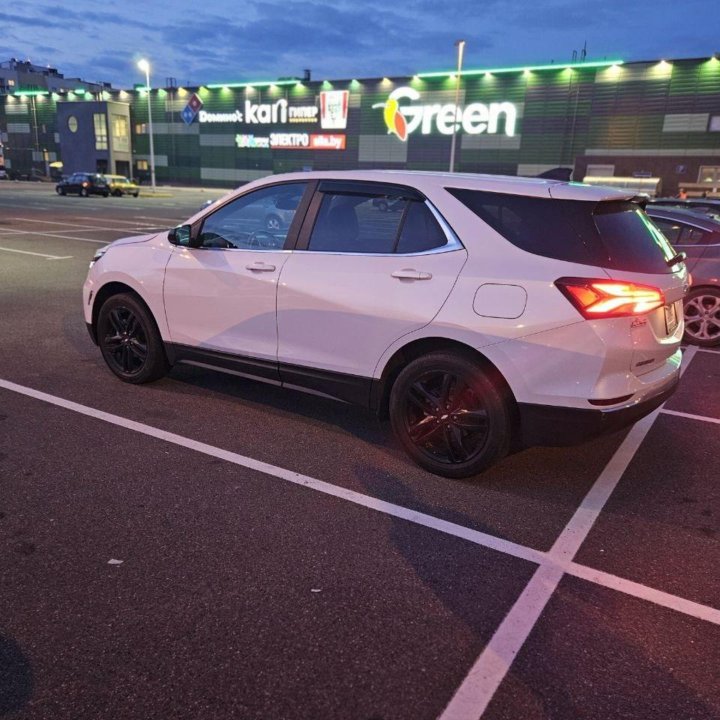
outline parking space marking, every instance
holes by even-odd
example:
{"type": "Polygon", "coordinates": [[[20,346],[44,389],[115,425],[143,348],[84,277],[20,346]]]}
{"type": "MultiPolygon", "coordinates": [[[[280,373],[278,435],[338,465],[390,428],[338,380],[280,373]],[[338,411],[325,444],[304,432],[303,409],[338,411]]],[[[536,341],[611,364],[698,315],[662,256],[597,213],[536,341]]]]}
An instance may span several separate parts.
{"type": "Polygon", "coordinates": [[[74,223],[40,220],[34,220],[23,218],[11,218],[9,219],[24,222],[31,222],[47,224],[69,226],[69,230],[65,231],[58,230],[57,232],[98,231],[118,231],[125,232],[132,229],[143,229],[145,228],[154,229],[158,226],[148,226],[135,223],[134,227],[130,228],[105,227],[99,226],[90,226],[74,223]]]}
{"type": "Polygon", "coordinates": [[[15,253],[34,256],[42,257],[48,260],[59,260],[72,259],[74,256],[57,256],[34,252],[14,249],[2,247],[0,247],[0,251],[15,253]]]}
{"type": "MultiPolygon", "coordinates": [[[[0,232],[0,237],[4,237],[6,238],[15,235],[30,235],[39,236],[45,238],[54,238],[68,240],[72,240],[100,244],[109,244],[110,241],[102,240],[98,240],[65,235],[38,231],[16,230],[10,230],[2,229],[0,232]]],[[[72,232],[70,229],[66,232],[72,232]]]]}
{"type": "MultiPolygon", "coordinates": [[[[556,568],[554,573],[546,566],[540,565],[528,584],[472,667],[441,715],[439,720],[477,720],[482,716],[556,589],[564,571],[556,568]]],[[[548,553],[549,559],[568,565],[573,559],[653,424],[660,412],[659,408],[635,424],[605,467],[548,553]]],[[[681,371],[685,371],[697,351],[694,347],[685,349],[681,371]]]]}
{"type": "MultiPolygon", "coordinates": [[[[537,564],[538,569],[516,605],[522,600],[524,612],[507,616],[503,624],[510,633],[501,633],[492,648],[495,653],[493,664],[497,673],[497,657],[509,662],[516,653],[510,653],[534,616],[542,611],[547,599],[540,605],[548,590],[555,587],[564,573],[657,604],[720,626],[720,609],[707,606],[568,560],[548,552],[544,552],[454,523],[261,461],[142,423],[109,413],[5,380],[0,379],[0,388],[13,392],[198,452],[350,502],[357,505],[456,537],[495,551],[537,564]]],[[[476,715],[457,715],[457,717],[480,717],[476,715]]]]}
{"type": "Polygon", "coordinates": [[[714,354],[720,354],[720,349],[704,348],[699,348],[698,346],[697,350],[698,352],[714,354]]]}
{"type": "Polygon", "coordinates": [[[662,409],[662,414],[671,415],[704,422],[716,424],[720,424],[720,419],[711,417],[698,415],[667,409],[662,409]]]}

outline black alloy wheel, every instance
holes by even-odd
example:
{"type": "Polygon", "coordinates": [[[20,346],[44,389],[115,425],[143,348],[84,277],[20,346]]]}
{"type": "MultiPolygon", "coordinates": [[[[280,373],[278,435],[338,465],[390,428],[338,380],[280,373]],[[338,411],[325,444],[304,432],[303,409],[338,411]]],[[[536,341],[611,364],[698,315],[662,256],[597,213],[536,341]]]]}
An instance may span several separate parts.
{"type": "Polygon", "coordinates": [[[117,377],[126,382],[137,384],[153,381],[165,375],[169,367],[165,353],[163,343],[154,321],[145,307],[137,298],[129,294],[121,294],[110,297],[102,306],[98,315],[97,332],[98,342],[103,356],[108,366],[117,377]]]}
{"type": "Polygon", "coordinates": [[[510,401],[502,387],[473,359],[459,354],[438,352],[416,359],[401,372],[392,388],[390,400],[390,417],[394,432],[407,452],[419,465],[436,474],[453,478],[466,478],[482,472],[508,452],[511,432],[511,418],[510,401]]]}

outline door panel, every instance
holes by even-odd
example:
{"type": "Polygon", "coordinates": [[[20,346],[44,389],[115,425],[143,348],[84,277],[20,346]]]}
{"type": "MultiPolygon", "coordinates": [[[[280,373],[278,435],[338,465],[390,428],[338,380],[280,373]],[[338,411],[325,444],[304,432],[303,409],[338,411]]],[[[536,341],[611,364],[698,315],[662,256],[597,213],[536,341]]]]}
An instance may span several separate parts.
{"type": "Polygon", "coordinates": [[[172,342],[176,343],[265,359],[276,359],[277,347],[276,320],[275,316],[277,281],[281,270],[289,255],[288,251],[271,252],[222,249],[206,249],[176,248],[166,268],[164,288],[166,315],[172,342]]]}

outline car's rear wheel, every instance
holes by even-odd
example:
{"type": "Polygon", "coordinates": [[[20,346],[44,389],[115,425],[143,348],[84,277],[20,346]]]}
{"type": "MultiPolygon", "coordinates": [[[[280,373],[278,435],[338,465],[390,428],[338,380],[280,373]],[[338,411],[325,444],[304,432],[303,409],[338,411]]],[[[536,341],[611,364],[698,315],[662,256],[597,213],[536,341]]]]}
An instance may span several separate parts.
{"type": "Polygon", "coordinates": [[[401,371],[391,390],[389,411],[393,430],[406,451],[419,465],[433,473],[452,478],[466,478],[480,473],[506,454],[510,446],[511,423],[510,402],[504,390],[477,362],[460,354],[436,352],[414,360],[401,371]]]}
{"type": "Polygon", "coordinates": [[[87,188],[83,188],[85,187],[81,188],[79,194],[83,197],[88,197],[89,195],[87,188]]]}
{"type": "Polygon", "coordinates": [[[684,301],[684,311],[685,327],[684,338],[686,342],[700,346],[708,347],[720,344],[720,289],[710,288],[697,288],[690,291],[684,301]]]}
{"type": "Polygon", "coordinates": [[[65,195],[65,189],[62,187],[56,187],[56,192],[57,194],[62,196],[65,195]]]}
{"type": "Polygon", "coordinates": [[[165,353],[163,342],[153,318],[143,304],[131,294],[117,294],[105,301],[99,311],[97,325],[97,338],[104,359],[114,374],[125,382],[139,384],[159,379],[167,373],[169,366],[165,353]]]}

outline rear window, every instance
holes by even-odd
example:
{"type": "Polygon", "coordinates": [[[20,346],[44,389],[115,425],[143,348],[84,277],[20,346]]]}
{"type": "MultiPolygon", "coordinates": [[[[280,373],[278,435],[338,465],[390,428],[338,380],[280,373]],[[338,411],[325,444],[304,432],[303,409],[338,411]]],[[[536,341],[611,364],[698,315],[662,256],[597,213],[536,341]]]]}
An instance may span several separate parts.
{"type": "Polygon", "coordinates": [[[528,252],[554,259],[633,272],[650,273],[672,273],[666,261],[676,255],[670,244],[637,204],[624,201],[593,202],[531,197],[453,188],[447,188],[449,192],[510,242],[528,252]]]}

